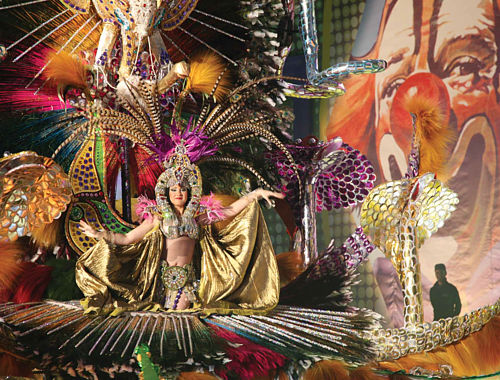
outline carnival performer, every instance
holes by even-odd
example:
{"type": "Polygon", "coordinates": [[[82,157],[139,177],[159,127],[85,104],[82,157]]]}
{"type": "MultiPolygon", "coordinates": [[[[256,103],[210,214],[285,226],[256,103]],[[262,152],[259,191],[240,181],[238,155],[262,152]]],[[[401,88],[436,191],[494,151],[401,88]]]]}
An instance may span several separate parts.
{"type": "Polygon", "coordinates": [[[233,202],[229,206],[212,209],[198,199],[202,183],[192,180],[188,173],[199,173],[198,167],[188,162],[180,165],[177,157],[177,164],[173,164],[160,178],[156,187],[156,205],[152,200],[143,210],[144,221],[136,228],[125,234],[96,230],[84,221],[80,221],[80,228],[84,234],[100,241],[78,259],[76,270],[77,283],[87,298],[82,302],[87,309],[108,312],[125,309],[142,309],[161,308],[173,310],[186,310],[192,305],[209,313],[239,312],[244,313],[270,310],[277,304],[279,289],[279,276],[270,239],[257,200],[264,199],[271,204],[271,198],[284,198],[283,194],[259,188],[233,202]],[[201,277],[197,287],[193,260],[198,239],[203,253],[201,260],[201,277]],[[209,225],[229,218],[235,218],[216,235],[209,225]]]}

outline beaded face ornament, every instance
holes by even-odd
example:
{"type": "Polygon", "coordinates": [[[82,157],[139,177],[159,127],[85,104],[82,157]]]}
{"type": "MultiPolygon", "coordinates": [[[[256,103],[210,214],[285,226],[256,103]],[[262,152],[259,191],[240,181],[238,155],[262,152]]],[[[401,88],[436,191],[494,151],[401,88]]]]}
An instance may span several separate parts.
{"type": "Polygon", "coordinates": [[[168,160],[164,161],[165,171],[161,174],[155,187],[156,201],[162,217],[161,229],[167,238],[176,238],[180,236],[186,235],[194,239],[198,238],[199,228],[194,218],[198,210],[202,192],[202,182],[200,170],[196,165],[192,164],[186,152],[186,148],[182,140],[175,148],[175,150],[168,160]],[[191,190],[191,197],[180,219],[175,214],[169,201],[168,189],[176,185],[184,186],[191,190]]]}

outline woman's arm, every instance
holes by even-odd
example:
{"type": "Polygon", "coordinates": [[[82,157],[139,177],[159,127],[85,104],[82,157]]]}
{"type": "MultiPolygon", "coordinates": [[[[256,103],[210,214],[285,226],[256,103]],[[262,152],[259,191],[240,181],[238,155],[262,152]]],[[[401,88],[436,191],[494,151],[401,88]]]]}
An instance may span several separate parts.
{"type": "Polygon", "coordinates": [[[118,233],[114,233],[110,231],[97,231],[89,225],[83,221],[80,221],[79,226],[83,233],[84,233],[88,236],[99,240],[103,238],[107,241],[113,244],[122,245],[126,245],[135,243],[141,241],[148,232],[152,230],[159,221],[156,216],[155,218],[146,219],[137,227],[125,234],[118,233]]]}
{"type": "Polygon", "coordinates": [[[255,190],[237,200],[230,205],[226,207],[221,208],[218,213],[219,215],[217,220],[211,220],[206,214],[200,215],[197,219],[198,223],[204,225],[213,223],[215,221],[219,221],[236,216],[240,212],[253,201],[256,200],[265,199],[271,206],[272,204],[271,197],[282,199],[284,198],[284,194],[276,192],[266,190],[259,188],[255,190]]]}

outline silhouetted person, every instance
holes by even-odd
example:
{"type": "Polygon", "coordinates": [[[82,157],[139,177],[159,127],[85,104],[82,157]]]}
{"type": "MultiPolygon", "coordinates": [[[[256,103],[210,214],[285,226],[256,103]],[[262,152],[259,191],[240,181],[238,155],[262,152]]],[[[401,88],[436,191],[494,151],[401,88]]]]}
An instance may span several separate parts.
{"type": "Polygon", "coordinates": [[[446,278],[446,268],[444,264],[435,264],[435,273],[437,281],[431,289],[430,292],[430,298],[434,311],[434,319],[435,321],[443,318],[452,317],[459,315],[461,310],[461,304],[459,295],[456,287],[448,282],[446,278]]]}

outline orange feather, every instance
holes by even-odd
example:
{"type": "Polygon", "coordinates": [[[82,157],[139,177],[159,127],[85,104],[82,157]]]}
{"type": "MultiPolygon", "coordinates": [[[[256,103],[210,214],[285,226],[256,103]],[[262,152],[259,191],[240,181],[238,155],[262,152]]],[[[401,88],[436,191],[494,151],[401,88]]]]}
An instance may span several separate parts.
{"type": "Polygon", "coordinates": [[[189,372],[181,372],[178,378],[178,380],[217,380],[218,378],[212,375],[207,373],[189,372]]]}
{"type": "Polygon", "coordinates": [[[339,361],[331,360],[324,360],[318,362],[304,373],[303,380],[349,380],[349,372],[344,363],[339,361]]]}
{"type": "Polygon", "coordinates": [[[21,245],[17,242],[5,243],[0,243],[0,287],[6,289],[10,289],[14,285],[17,278],[23,270],[21,258],[24,254],[24,249],[22,249],[21,245]]]}
{"type": "Polygon", "coordinates": [[[276,256],[280,278],[281,288],[296,278],[299,274],[303,272],[304,268],[303,263],[303,259],[300,253],[296,252],[284,252],[277,255],[276,256]]]}
{"type": "Polygon", "coordinates": [[[469,376],[478,376],[491,374],[500,371],[500,328],[500,316],[497,316],[490,321],[479,331],[472,334],[456,343],[428,352],[411,355],[389,362],[382,362],[378,364],[380,368],[394,371],[404,370],[407,372],[412,368],[417,366],[431,370],[438,370],[439,364],[448,364],[452,366],[453,370],[453,375],[462,377],[469,376]]]}
{"type": "Polygon", "coordinates": [[[87,75],[88,71],[86,65],[77,57],[65,52],[61,52],[57,54],[53,52],[47,55],[47,67],[44,73],[45,78],[49,81],[49,84],[54,85],[58,87],[58,91],[64,93],[69,88],[77,88],[84,91],[89,99],[90,95],[87,83],[87,75]]]}
{"type": "Polygon", "coordinates": [[[8,377],[13,376],[21,378],[33,378],[32,369],[34,368],[34,364],[25,359],[17,357],[12,354],[3,351],[0,355],[0,375],[8,377]]]}
{"type": "Polygon", "coordinates": [[[440,109],[440,107],[430,100],[424,97],[418,96],[405,98],[405,108],[416,116],[416,138],[420,143],[420,158],[419,173],[422,174],[429,172],[434,172],[441,180],[446,172],[446,164],[449,158],[450,154],[451,145],[454,140],[455,136],[453,131],[445,120],[445,116],[440,109]]]}
{"type": "Polygon", "coordinates": [[[44,224],[37,228],[32,229],[31,234],[31,239],[36,246],[40,246],[46,248],[54,248],[59,240],[59,235],[61,223],[61,218],[55,220],[51,223],[44,224]]]}

